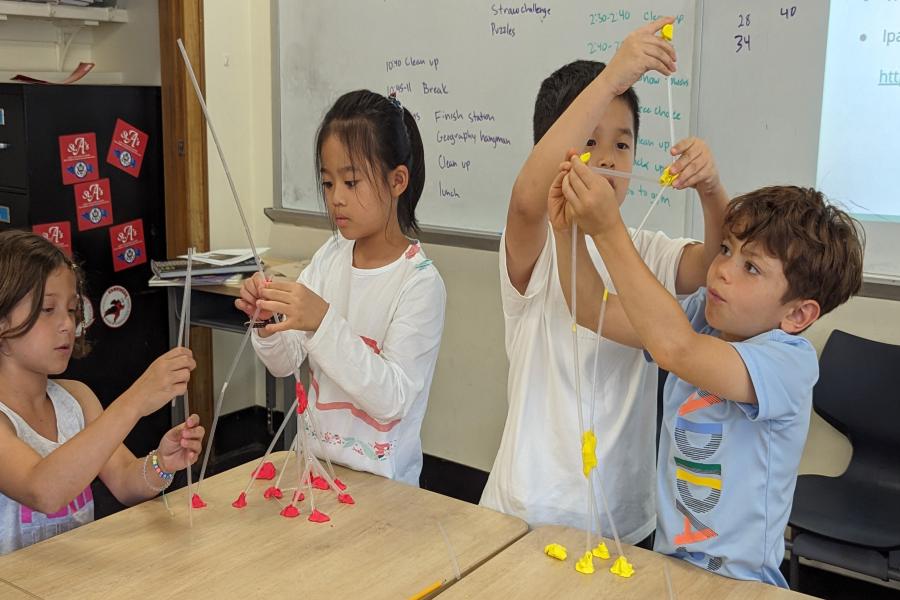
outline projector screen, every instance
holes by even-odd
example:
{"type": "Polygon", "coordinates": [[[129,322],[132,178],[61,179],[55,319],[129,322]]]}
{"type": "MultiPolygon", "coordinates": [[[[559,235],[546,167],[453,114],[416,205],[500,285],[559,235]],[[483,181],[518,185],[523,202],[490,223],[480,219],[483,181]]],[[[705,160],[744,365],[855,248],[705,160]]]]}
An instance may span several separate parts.
{"type": "Polygon", "coordinates": [[[900,1],[873,0],[864,2],[831,1],[830,6],[817,168],[816,186],[834,201],[841,204],[865,225],[867,241],[865,270],[869,280],[900,283],[900,181],[897,176],[900,164],[900,1]]]}

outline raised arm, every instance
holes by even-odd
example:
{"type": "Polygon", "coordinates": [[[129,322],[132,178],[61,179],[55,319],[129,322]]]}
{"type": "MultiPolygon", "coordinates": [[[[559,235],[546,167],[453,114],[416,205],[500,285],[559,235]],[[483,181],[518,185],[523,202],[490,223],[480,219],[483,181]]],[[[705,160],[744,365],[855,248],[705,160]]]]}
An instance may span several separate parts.
{"type": "Polygon", "coordinates": [[[756,395],[747,369],[735,348],[719,338],[695,332],[678,302],[656,279],[643,262],[630,239],[610,189],[608,193],[597,192],[610,186],[606,181],[575,161],[563,185],[563,192],[577,222],[592,235],[618,292],[624,312],[637,333],[644,347],[661,367],[700,388],[737,402],[756,403],[756,395]]]}
{"type": "Polygon", "coordinates": [[[676,293],[681,294],[690,294],[705,285],[708,268],[720,250],[724,217],[729,200],[727,193],[720,180],[718,170],[710,149],[704,140],[692,137],[679,142],[670,152],[675,156],[680,155],[671,168],[671,173],[680,175],[673,185],[676,189],[694,188],[699,195],[704,217],[704,243],[688,245],[684,250],[679,266],[676,279],[676,293]]]}
{"type": "Polygon", "coordinates": [[[664,18],[639,28],[627,37],[608,66],[583,90],[537,143],[518,174],[512,190],[506,225],[506,239],[507,267],[511,283],[521,293],[525,292],[535,264],[546,241],[547,229],[546,194],[558,171],[559,158],[572,148],[581,148],[602,118],[609,104],[649,70],[656,70],[666,75],[675,71],[675,54],[672,46],[655,35],[664,25],[674,22],[673,18],[664,18]]]}

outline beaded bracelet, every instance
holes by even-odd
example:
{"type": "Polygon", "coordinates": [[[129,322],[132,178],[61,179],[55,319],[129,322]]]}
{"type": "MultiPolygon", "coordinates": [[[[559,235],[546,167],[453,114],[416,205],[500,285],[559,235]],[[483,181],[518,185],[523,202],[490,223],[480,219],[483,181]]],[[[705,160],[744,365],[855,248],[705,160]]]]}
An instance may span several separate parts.
{"type": "Polygon", "coordinates": [[[168,488],[173,482],[174,473],[164,472],[159,465],[158,454],[158,450],[153,450],[148,454],[143,463],[143,476],[149,487],[155,491],[160,492],[168,488]],[[160,479],[162,479],[165,483],[161,486],[154,485],[147,476],[147,465],[150,461],[154,471],[160,479]]]}
{"type": "Polygon", "coordinates": [[[149,455],[151,458],[151,462],[154,470],[160,478],[168,480],[172,479],[174,475],[174,472],[167,472],[162,470],[159,463],[158,450],[152,450],[149,455]]]}

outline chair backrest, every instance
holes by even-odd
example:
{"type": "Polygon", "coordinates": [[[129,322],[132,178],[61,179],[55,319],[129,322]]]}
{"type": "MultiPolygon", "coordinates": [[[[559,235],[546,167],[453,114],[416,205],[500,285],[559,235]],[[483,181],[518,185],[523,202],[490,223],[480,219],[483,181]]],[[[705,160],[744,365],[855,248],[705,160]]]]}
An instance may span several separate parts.
{"type": "Polygon", "coordinates": [[[821,355],[819,380],[814,389],[813,402],[815,410],[829,423],[849,438],[854,454],[846,476],[888,478],[884,483],[891,487],[900,486],[900,346],[869,340],[835,329],[830,336],[821,355]]]}

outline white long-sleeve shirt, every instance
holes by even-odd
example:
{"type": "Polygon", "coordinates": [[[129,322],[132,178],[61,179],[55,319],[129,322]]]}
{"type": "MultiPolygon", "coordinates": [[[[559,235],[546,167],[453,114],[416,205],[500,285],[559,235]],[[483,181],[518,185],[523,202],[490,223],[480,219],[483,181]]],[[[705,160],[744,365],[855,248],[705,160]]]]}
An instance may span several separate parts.
{"type": "MultiPolygon", "coordinates": [[[[316,332],[286,331],[264,338],[253,334],[253,347],[272,375],[288,377],[308,356],[311,376],[310,408],[315,414],[321,443],[332,462],[417,485],[422,466],[421,429],[443,328],[447,292],[439,273],[415,241],[397,261],[373,270],[352,267],[353,242],[336,235],[320,248],[297,280],[331,304],[316,332]]],[[[320,447],[313,440],[312,449],[320,447]]]]}

